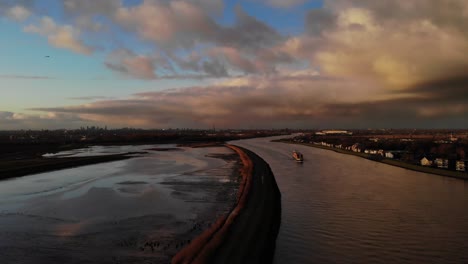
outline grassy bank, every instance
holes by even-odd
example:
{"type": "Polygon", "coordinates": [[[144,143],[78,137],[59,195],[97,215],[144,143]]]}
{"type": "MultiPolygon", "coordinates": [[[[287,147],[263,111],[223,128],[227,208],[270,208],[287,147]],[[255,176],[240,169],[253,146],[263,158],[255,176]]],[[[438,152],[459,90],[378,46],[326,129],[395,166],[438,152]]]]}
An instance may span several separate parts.
{"type": "Polygon", "coordinates": [[[100,163],[121,160],[131,158],[128,154],[121,154],[100,156],[84,157],[56,158],[35,158],[16,160],[4,160],[0,161],[0,180],[16,177],[25,176],[30,174],[34,174],[51,171],[75,167],[100,163]]]}
{"type": "Polygon", "coordinates": [[[280,140],[276,140],[273,142],[279,142],[291,144],[301,145],[333,151],[339,153],[343,154],[356,156],[370,160],[378,162],[411,170],[426,173],[455,178],[466,180],[468,180],[468,174],[463,172],[446,170],[437,168],[427,167],[412,164],[397,160],[384,158],[376,158],[376,156],[370,154],[353,152],[341,149],[333,148],[328,147],[309,143],[299,143],[287,141],[280,140]]]}

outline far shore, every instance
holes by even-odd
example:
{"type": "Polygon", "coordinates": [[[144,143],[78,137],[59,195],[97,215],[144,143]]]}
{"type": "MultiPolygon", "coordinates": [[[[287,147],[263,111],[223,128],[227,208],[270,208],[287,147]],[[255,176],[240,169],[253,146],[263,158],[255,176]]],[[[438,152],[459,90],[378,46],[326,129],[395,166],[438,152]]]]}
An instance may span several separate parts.
{"type": "Polygon", "coordinates": [[[290,144],[301,145],[327,150],[333,151],[338,153],[355,156],[382,163],[402,168],[420,172],[442,176],[455,178],[464,180],[468,180],[468,174],[463,172],[447,170],[436,168],[420,166],[421,165],[412,164],[397,160],[385,158],[380,159],[376,159],[373,155],[365,153],[361,153],[353,152],[341,149],[333,148],[328,147],[309,143],[304,143],[292,142],[280,140],[276,140],[272,142],[278,142],[290,144]]]}
{"type": "Polygon", "coordinates": [[[106,155],[101,156],[79,157],[48,158],[34,158],[15,160],[8,160],[0,161],[0,180],[40,173],[64,169],[100,163],[122,160],[132,158],[131,154],[136,154],[134,153],[126,153],[122,154],[106,155]]]}

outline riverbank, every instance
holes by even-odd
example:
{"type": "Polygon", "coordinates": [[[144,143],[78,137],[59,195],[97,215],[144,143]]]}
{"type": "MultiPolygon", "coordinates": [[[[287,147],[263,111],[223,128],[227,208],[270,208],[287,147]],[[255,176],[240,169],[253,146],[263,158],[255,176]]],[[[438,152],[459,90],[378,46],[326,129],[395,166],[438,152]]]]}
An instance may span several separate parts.
{"type": "Polygon", "coordinates": [[[276,238],[279,230],[281,218],[281,195],[272,172],[268,164],[253,152],[236,146],[227,145],[240,156],[243,166],[240,171],[242,178],[237,197],[237,203],[228,215],[220,217],[214,224],[173,257],[172,263],[176,264],[183,263],[272,263],[276,242],[276,238]]]}
{"type": "Polygon", "coordinates": [[[412,164],[397,160],[385,158],[376,159],[374,155],[363,153],[353,152],[341,149],[334,148],[308,143],[289,142],[287,141],[278,140],[273,142],[278,142],[296,145],[300,145],[333,151],[338,153],[355,156],[382,163],[410,170],[431,174],[442,176],[455,178],[464,180],[468,180],[468,174],[463,172],[453,171],[436,168],[420,166],[418,165],[412,164]]]}
{"type": "Polygon", "coordinates": [[[122,160],[132,158],[131,154],[137,154],[135,153],[126,153],[124,154],[120,154],[96,156],[81,157],[47,158],[42,157],[38,158],[34,158],[14,160],[0,160],[0,180],[11,178],[52,171],[82,166],[107,162],[122,160]]]}

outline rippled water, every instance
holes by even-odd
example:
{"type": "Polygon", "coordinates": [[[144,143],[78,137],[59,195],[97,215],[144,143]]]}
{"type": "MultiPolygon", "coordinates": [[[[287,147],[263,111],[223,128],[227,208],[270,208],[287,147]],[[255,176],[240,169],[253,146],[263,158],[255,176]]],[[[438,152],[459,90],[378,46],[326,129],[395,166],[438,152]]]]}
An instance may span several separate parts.
{"type": "Polygon", "coordinates": [[[407,170],[367,160],[357,157],[309,147],[269,142],[269,138],[235,141],[233,143],[254,151],[269,163],[274,173],[282,195],[282,221],[275,256],[275,263],[468,263],[468,183],[462,180],[454,179],[407,170]],[[292,160],[291,153],[295,148],[303,153],[305,161],[302,165],[292,160]]]}

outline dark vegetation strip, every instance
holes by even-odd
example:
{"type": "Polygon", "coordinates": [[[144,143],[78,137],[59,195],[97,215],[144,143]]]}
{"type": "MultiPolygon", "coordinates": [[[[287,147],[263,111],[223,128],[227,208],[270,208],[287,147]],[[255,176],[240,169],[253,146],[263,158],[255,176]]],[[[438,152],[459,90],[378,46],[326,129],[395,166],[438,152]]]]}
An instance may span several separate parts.
{"type": "Polygon", "coordinates": [[[401,161],[397,160],[380,157],[379,156],[365,153],[354,152],[341,149],[333,148],[328,147],[309,143],[303,143],[286,141],[278,140],[273,141],[291,144],[301,145],[323,149],[333,151],[338,153],[356,156],[367,159],[398,167],[420,172],[431,174],[461,179],[468,180],[468,173],[461,172],[441,169],[437,168],[422,166],[401,161]]]}
{"type": "Polygon", "coordinates": [[[0,180],[45,172],[69,168],[100,163],[121,160],[131,158],[133,157],[128,155],[132,153],[128,153],[124,154],[108,155],[103,156],[81,157],[57,158],[34,158],[18,160],[14,160],[0,161],[0,180]]]}
{"type": "Polygon", "coordinates": [[[172,258],[173,264],[192,263],[271,263],[273,257],[277,235],[279,230],[281,214],[281,196],[272,172],[268,164],[252,152],[236,146],[226,145],[238,153],[243,164],[240,172],[242,179],[238,192],[237,203],[228,215],[220,218],[208,229],[172,258]]]}

